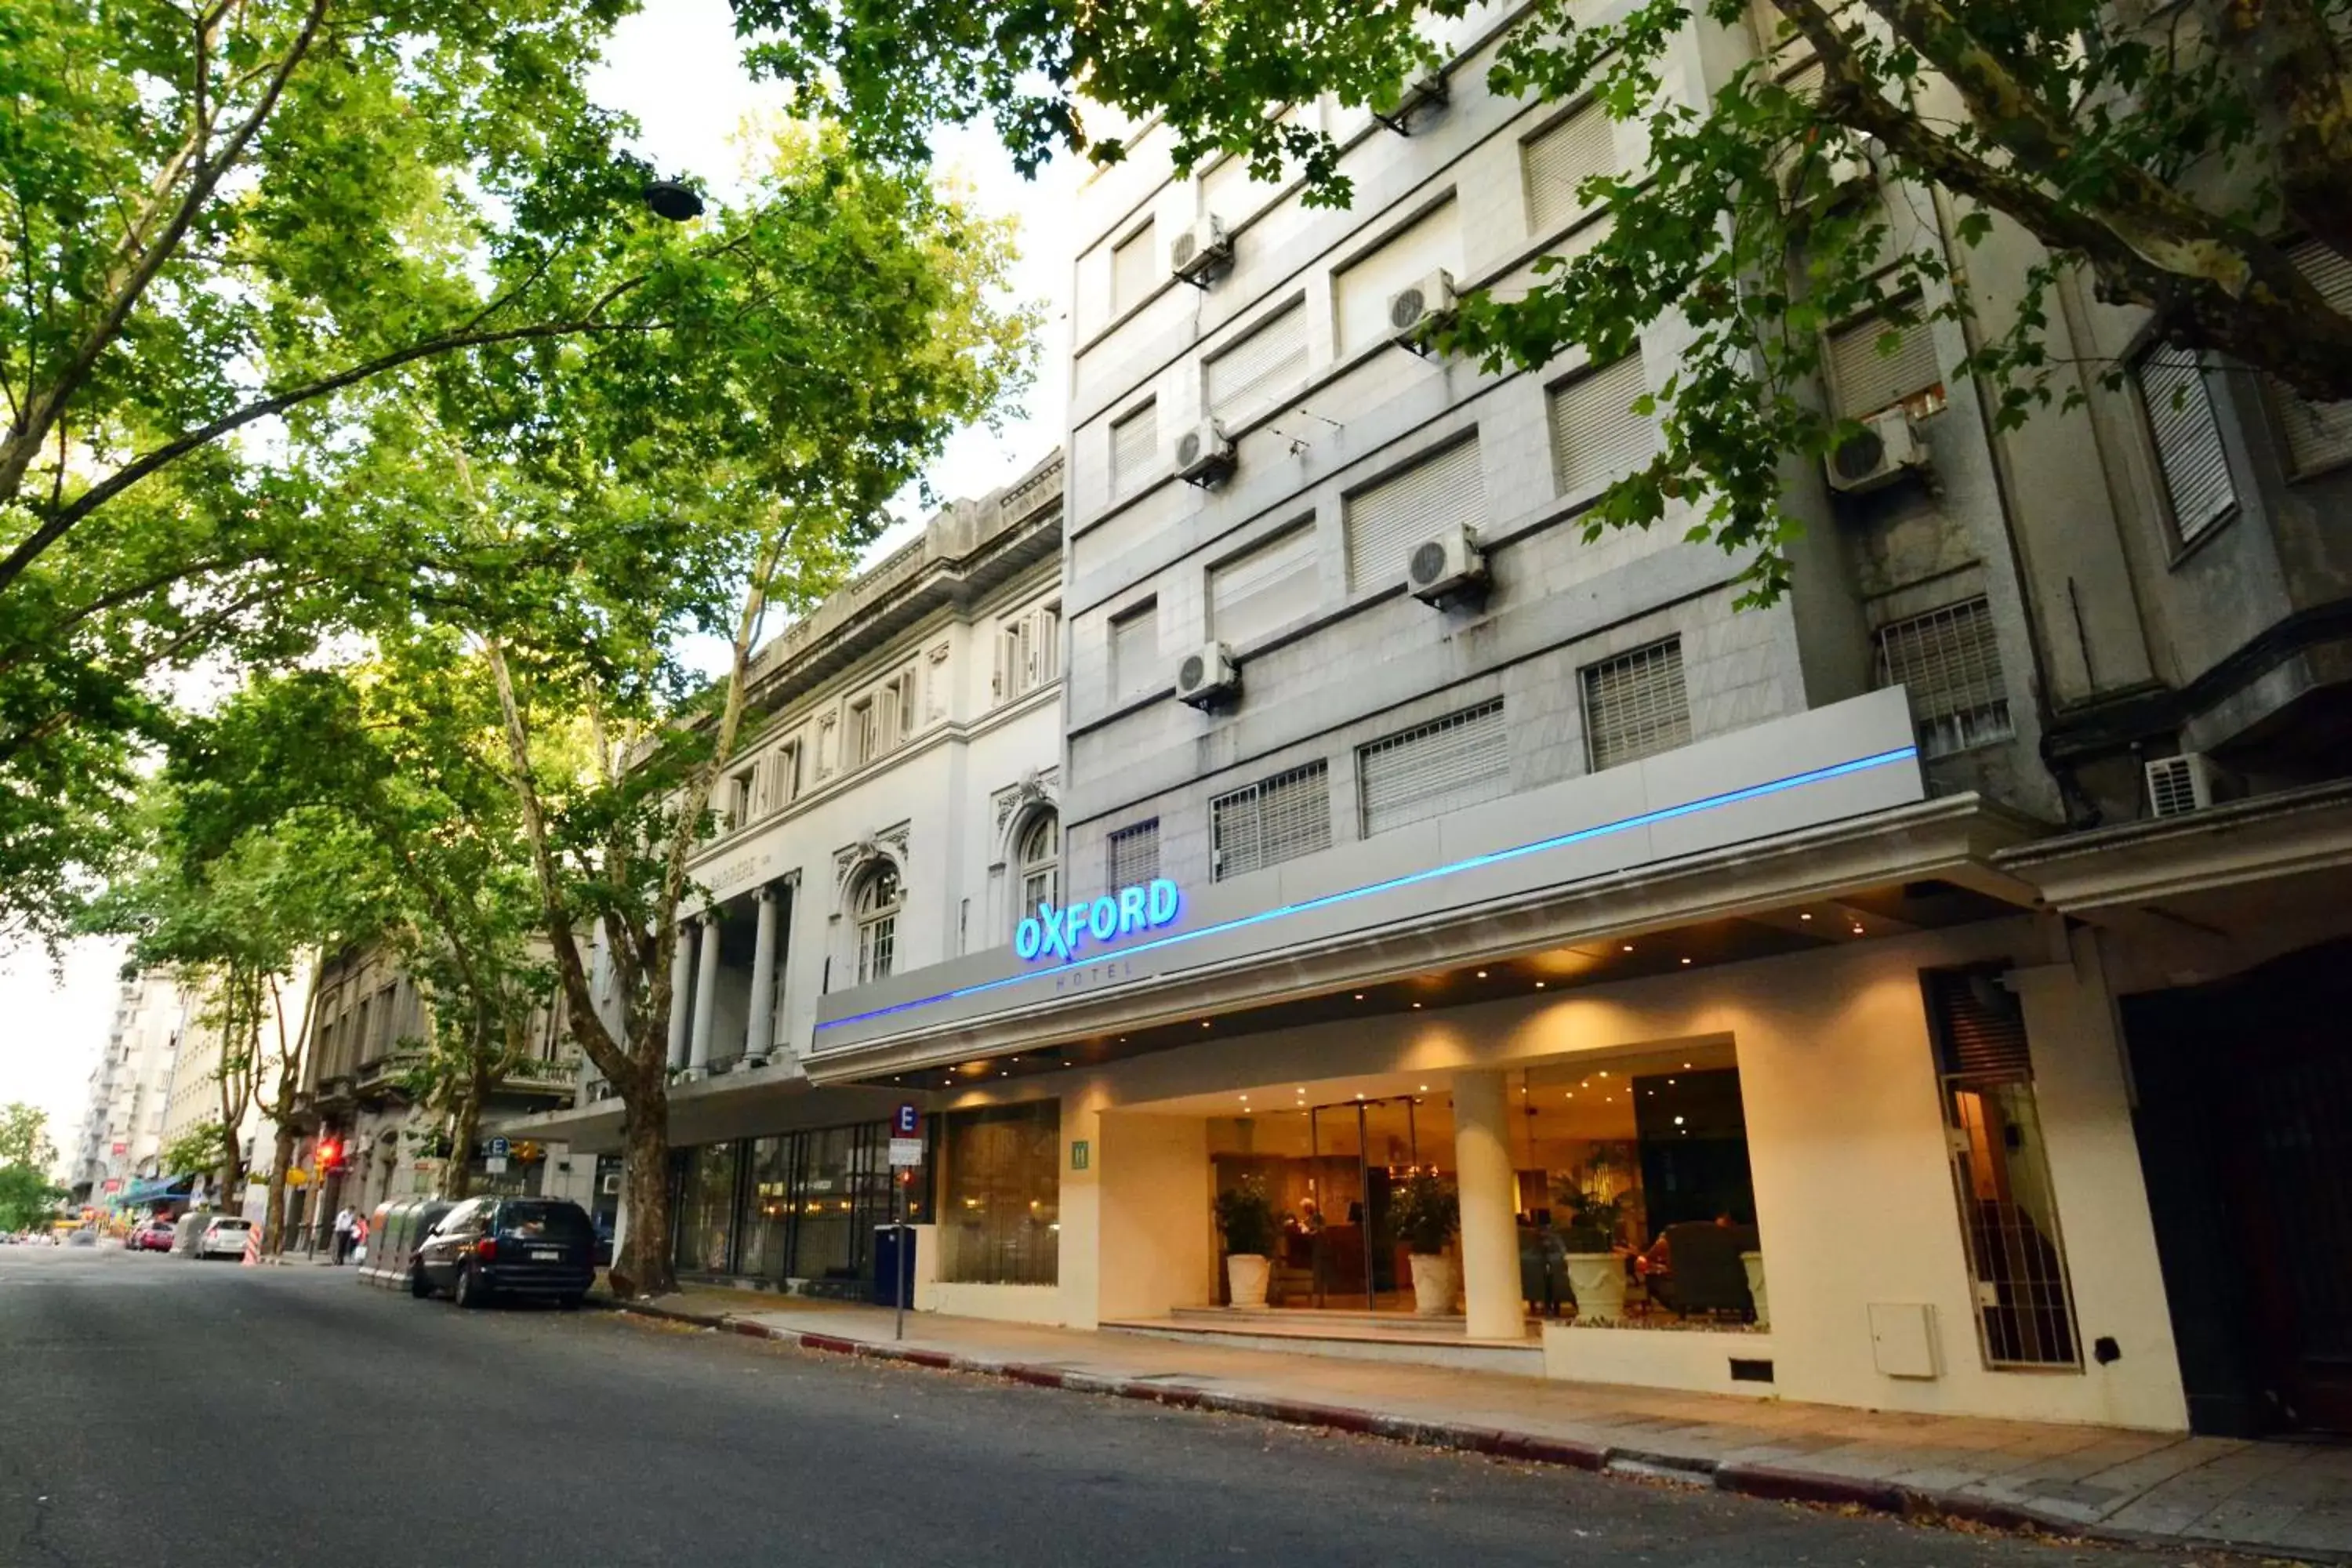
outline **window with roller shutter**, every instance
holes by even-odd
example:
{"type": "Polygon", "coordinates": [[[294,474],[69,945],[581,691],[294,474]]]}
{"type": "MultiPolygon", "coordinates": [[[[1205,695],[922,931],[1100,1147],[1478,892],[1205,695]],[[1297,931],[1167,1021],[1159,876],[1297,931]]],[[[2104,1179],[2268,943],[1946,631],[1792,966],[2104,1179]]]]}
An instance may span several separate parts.
{"type": "Polygon", "coordinates": [[[1112,258],[1112,307],[1115,314],[1122,314],[1147,298],[1166,277],[1159,253],[1155,223],[1149,221],[1114,248],[1112,258]]]}
{"type": "Polygon", "coordinates": [[[1160,875],[1159,821],[1156,817],[1112,832],[1108,838],[1108,887],[1112,889],[1145,884],[1160,875]]]}
{"type": "Polygon", "coordinates": [[[1935,412],[1943,405],[1943,377],[1928,323],[1923,320],[1900,327],[1875,314],[1828,334],[1826,361],[1839,417],[1862,419],[1901,405],[1916,416],[1935,412]],[[1890,349],[1883,343],[1890,332],[1895,336],[1890,349]]]}
{"type": "Polygon", "coordinates": [[[2197,538],[2236,510],[2237,497],[2201,362],[2197,356],[2176,349],[2159,347],[2142,357],[2135,372],[2143,408],[2171,504],[2178,536],[2185,543],[2197,538]]]}
{"type": "Polygon", "coordinates": [[[1499,699],[1365,745],[1358,751],[1361,834],[1365,837],[1494,798],[1507,792],[1509,746],[1499,699]]]}
{"type": "MultiPolygon", "coordinates": [[[[2297,479],[2352,461],[2352,401],[2319,403],[2305,398],[2274,378],[2269,378],[2272,404],[2287,448],[2290,465],[2297,479]]],[[[2286,247],[2286,256],[2334,308],[2352,315],[2352,260],[2315,238],[2286,247]]]]}
{"type": "Polygon", "coordinates": [[[1636,353],[1563,384],[1549,394],[1549,420],[1558,495],[1570,496],[1611,481],[1649,460],[1654,453],[1654,421],[1633,412],[1632,404],[1648,390],[1641,357],[1636,353]]]}
{"type": "Polygon", "coordinates": [[[1319,760],[1212,800],[1211,806],[1213,843],[1213,879],[1222,881],[1329,847],[1332,841],[1327,763],[1319,760]]]}
{"type": "Polygon", "coordinates": [[[1618,172],[1612,124],[1599,104],[1591,102],[1523,144],[1522,160],[1531,231],[1544,234],[1562,226],[1594,205],[1578,195],[1580,184],[1593,175],[1618,172]]]}
{"type": "Polygon", "coordinates": [[[1345,500],[1345,541],[1349,591],[1403,581],[1408,553],[1413,547],[1452,526],[1476,528],[1484,520],[1484,500],[1478,441],[1473,437],[1345,500]]]}
{"type": "Polygon", "coordinates": [[[1160,668],[1156,618],[1156,603],[1148,602],[1114,620],[1110,626],[1111,683],[1114,699],[1122,700],[1142,694],[1161,682],[1164,673],[1160,668]]]}
{"type": "Polygon", "coordinates": [[[1690,742],[1690,719],[1679,637],[1673,637],[1582,669],[1581,681],[1590,766],[1594,773],[1680,747],[1690,742]]]}
{"type": "Polygon", "coordinates": [[[1112,494],[1121,496],[1136,487],[1153,467],[1160,454],[1155,402],[1147,402],[1115,423],[1110,429],[1110,471],[1112,494]]]}
{"type": "Polygon", "coordinates": [[[1205,362],[1205,401],[1213,417],[1229,426],[1274,405],[1305,383],[1307,364],[1307,312],[1302,301],[1284,309],[1230,348],[1205,362]]]}
{"type": "Polygon", "coordinates": [[[1210,569],[1208,590],[1210,636],[1237,647],[1290,623],[1314,607],[1318,599],[1314,527],[1309,521],[1293,526],[1244,554],[1210,569]]]}

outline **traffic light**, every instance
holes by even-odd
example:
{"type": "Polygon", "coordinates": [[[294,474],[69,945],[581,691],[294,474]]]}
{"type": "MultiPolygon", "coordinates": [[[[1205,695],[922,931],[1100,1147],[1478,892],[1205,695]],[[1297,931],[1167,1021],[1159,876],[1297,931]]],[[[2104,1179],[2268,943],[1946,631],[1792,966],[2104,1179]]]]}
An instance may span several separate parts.
{"type": "Polygon", "coordinates": [[[343,1152],[341,1142],[334,1137],[323,1135],[318,1140],[315,1153],[315,1164],[321,1173],[339,1168],[342,1163],[343,1152]]]}

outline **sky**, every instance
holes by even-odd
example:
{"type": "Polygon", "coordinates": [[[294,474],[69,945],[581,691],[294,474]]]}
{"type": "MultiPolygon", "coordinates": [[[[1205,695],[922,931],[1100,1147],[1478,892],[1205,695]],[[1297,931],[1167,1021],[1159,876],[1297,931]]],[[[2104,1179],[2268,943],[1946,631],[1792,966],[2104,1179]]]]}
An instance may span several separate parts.
{"type": "MultiPolygon", "coordinates": [[[[992,133],[982,129],[944,134],[934,148],[942,171],[964,185],[981,211],[1019,219],[1023,256],[1012,277],[1012,296],[1041,309],[1039,374],[1018,417],[1007,419],[998,434],[976,427],[955,435],[925,477],[941,498],[977,497],[1013,479],[1051,451],[1061,437],[1066,402],[1069,267],[1061,220],[1071,209],[1076,168],[1057,162],[1033,183],[1019,178],[992,133]]],[[[784,95],[772,84],[753,83],[740,67],[727,0],[646,0],[646,10],[623,23],[590,89],[599,102],[634,116],[642,130],[635,149],[667,174],[700,176],[722,200],[741,188],[735,133],[747,113],[781,108],[784,95]]],[[[104,1044],[123,952],[118,942],[85,942],[68,947],[58,968],[37,946],[0,954],[0,1105],[24,1100],[48,1111],[50,1138],[64,1150],[84,1110],[88,1076],[104,1044]]],[[[899,520],[871,549],[869,560],[893,549],[919,527],[924,513],[911,490],[892,509],[899,520]]]]}

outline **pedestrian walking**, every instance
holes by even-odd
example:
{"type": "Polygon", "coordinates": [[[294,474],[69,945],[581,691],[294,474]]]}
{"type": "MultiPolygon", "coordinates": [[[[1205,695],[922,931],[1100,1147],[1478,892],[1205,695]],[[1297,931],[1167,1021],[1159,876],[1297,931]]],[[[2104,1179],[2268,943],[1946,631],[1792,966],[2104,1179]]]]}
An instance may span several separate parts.
{"type": "Polygon", "coordinates": [[[353,1227],[356,1217],[352,1209],[347,1205],[338,1211],[333,1221],[332,1263],[337,1266],[343,1264],[352,1244],[353,1227]]]}
{"type": "Polygon", "coordinates": [[[365,1213],[354,1211],[352,1231],[352,1256],[356,1264],[362,1266],[366,1263],[366,1248],[370,1232],[370,1222],[365,1213]]]}

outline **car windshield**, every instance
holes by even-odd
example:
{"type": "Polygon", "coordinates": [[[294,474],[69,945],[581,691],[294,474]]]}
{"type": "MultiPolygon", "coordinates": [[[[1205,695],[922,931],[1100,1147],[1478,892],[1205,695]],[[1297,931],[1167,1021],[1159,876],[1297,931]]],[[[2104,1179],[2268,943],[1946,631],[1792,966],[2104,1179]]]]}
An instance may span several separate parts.
{"type": "Polygon", "coordinates": [[[214,1228],[225,1231],[240,1231],[251,1228],[248,1222],[242,1219],[220,1219],[214,1222],[214,1228]]]}
{"type": "Polygon", "coordinates": [[[510,1203],[500,1207],[497,1226],[501,1236],[530,1239],[587,1240],[593,1236],[583,1212],[572,1204],[552,1202],[510,1203]]]}

